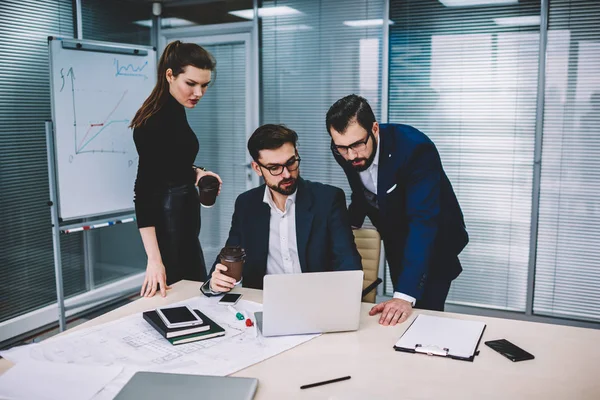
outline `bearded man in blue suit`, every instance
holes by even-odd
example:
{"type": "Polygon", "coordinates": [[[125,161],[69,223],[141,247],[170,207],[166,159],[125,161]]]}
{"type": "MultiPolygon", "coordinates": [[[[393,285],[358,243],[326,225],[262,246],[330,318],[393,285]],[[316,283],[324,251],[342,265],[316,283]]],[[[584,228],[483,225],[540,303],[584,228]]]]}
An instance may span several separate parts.
{"type": "Polygon", "coordinates": [[[331,106],[326,117],[326,126],[331,138],[331,148],[334,158],[344,170],[352,190],[351,203],[349,207],[350,222],[354,228],[361,227],[367,215],[381,235],[395,291],[394,298],[373,307],[371,315],[381,314],[379,322],[384,325],[393,325],[405,321],[412,312],[413,307],[442,311],[452,281],[463,271],[457,254],[469,243],[462,212],[450,182],[444,171],[436,146],[425,134],[410,126],[397,124],[378,124],[371,108],[365,99],[356,95],[349,95],[339,100],[331,106]]]}

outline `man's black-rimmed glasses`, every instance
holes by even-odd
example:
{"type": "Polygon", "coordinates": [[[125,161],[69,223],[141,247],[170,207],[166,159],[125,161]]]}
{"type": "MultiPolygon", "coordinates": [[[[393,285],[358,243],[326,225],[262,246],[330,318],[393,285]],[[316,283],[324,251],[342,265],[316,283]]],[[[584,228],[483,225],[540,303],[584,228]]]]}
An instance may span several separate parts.
{"type": "Polygon", "coordinates": [[[362,152],[366,149],[368,141],[371,136],[375,137],[372,132],[369,132],[366,138],[362,140],[353,143],[348,146],[337,145],[332,141],[331,145],[331,149],[335,154],[343,156],[347,156],[349,149],[352,149],[355,153],[362,152]]]}
{"type": "Polygon", "coordinates": [[[272,176],[278,176],[282,174],[285,167],[289,172],[297,170],[299,166],[301,159],[299,156],[297,156],[287,161],[285,164],[269,164],[269,166],[265,166],[257,161],[258,165],[268,170],[272,176]]]}

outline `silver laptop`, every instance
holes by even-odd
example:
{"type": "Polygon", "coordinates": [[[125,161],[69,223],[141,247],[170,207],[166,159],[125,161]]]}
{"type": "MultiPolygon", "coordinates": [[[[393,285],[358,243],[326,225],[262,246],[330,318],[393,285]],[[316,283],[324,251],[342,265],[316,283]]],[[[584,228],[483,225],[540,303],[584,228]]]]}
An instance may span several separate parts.
{"type": "Polygon", "coordinates": [[[359,324],[363,276],[363,271],[340,271],[333,272],[266,275],[264,279],[263,298],[263,313],[256,313],[255,317],[259,328],[264,336],[271,336],[348,331],[358,330],[359,324]]]}
{"type": "Polygon", "coordinates": [[[253,399],[259,381],[253,378],[224,377],[165,373],[149,372],[137,372],[123,388],[115,398],[115,400],[148,400],[185,399],[220,400],[226,399],[237,400],[249,400],[253,399]]]}

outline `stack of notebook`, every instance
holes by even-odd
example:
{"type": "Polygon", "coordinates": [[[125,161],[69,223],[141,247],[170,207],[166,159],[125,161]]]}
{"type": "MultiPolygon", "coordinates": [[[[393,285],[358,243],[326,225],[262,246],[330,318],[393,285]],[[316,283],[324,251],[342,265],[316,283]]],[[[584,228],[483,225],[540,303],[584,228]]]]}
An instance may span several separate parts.
{"type": "Polygon", "coordinates": [[[143,312],[143,318],[164,337],[172,344],[175,345],[197,341],[225,335],[225,330],[197,309],[192,310],[202,319],[203,324],[189,327],[177,328],[167,328],[162,320],[155,310],[143,312]]]}

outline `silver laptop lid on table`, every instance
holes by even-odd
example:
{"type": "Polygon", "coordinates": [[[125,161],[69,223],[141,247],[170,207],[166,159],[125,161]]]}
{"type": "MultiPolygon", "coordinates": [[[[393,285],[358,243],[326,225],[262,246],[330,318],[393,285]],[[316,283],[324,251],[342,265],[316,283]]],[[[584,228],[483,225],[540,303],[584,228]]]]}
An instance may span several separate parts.
{"type": "Polygon", "coordinates": [[[363,271],[336,271],[336,272],[266,275],[264,279],[263,297],[262,334],[266,336],[319,333],[357,330],[359,326],[360,310],[363,276],[363,271]]]}
{"type": "Polygon", "coordinates": [[[163,400],[172,399],[185,400],[189,399],[218,400],[230,399],[235,400],[249,400],[253,399],[259,381],[254,378],[222,377],[212,376],[180,374],[149,372],[137,372],[123,388],[115,398],[115,400],[163,400]]]}

